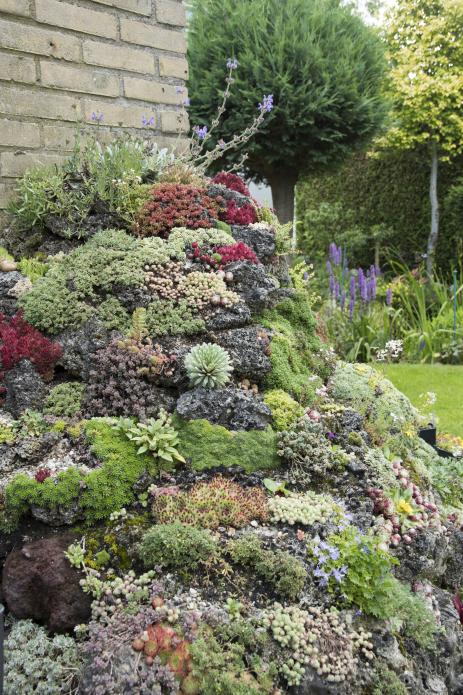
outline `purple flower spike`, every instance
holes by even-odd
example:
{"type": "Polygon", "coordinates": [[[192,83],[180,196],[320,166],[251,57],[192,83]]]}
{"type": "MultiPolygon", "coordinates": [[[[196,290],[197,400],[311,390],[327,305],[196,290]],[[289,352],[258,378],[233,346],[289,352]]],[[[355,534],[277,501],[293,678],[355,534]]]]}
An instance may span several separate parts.
{"type": "Polygon", "coordinates": [[[206,126],[201,126],[203,127],[197,126],[193,126],[193,131],[197,136],[199,140],[204,140],[208,132],[208,127],[206,126]]]}
{"type": "Polygon", "coordinates": [[[362,268],[358,268],[358,272],[357,274],[359,291],[362,301],[367,302],[368,298],[367,282],[362,268]]]}
{"type": "Polygon", "coordinates": [[[273,95],[265,95],[263,96],[263,100],[258,106],[260,113],[269,112],[273,109],[274,104],[273,103],[274,98],[273,95]]]}
{"type": "Polygon", "coordinates": [[[388,288],[386,292],[386,304],[387,306],[391,306],[392,305],[393,293],[391,288],[388,288]]]}
{"type": "Polygon", "coordinates": [[[351,298],[349,304],[349,319],[352,320],[355,306],[355,299],[351,298]]]}
{"type": "Polygon", "coordinates": [[[334,275],[333,274],[332,264],[331,264],[330,260],[327,260],[326,263],[326,268],[330,276],[334,275]]]}
{"type": "Polygon", "coordinates": [[[341,310],[344,310],[346,299],[346,294],[345,290],[342,290],[340,300],[340,304],[341,310]]]}

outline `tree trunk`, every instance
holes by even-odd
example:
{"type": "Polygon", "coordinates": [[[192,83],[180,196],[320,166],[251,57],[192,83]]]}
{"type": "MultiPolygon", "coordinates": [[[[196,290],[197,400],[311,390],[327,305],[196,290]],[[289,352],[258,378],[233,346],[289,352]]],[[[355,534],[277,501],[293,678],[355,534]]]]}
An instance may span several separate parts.
{"type": "Polygon", "coordinates": [[[273,206],[279,219],[280,223],[284,224],[294,219],[294,204],[295,188],[298,178],[296,172],[280,170],[276,175],[268,177],[272,192],[273,206]]]}
{"type": "Polygon", "coordinates": [[[438,156],[437,143],[434,141],[431,146],[431,161],[430,184],[429,193],[431,208],[431,226],[428,240],[427,249],[426,268],[428,276],[432,276],[435,258],[435,254],[439,231],[439,205],[437,188],[438,176],[438,156]]]}

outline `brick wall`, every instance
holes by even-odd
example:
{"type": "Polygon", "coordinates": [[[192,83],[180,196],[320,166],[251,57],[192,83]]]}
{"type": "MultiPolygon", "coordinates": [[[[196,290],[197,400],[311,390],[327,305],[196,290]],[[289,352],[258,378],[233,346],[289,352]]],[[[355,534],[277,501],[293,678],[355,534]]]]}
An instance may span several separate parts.
{"type": "Polygon", "coordinates": [[[176,142],[179,128],[186,129],[187,123],[179,116],[180,103],[187,95],[177,93],[179,85],[183,86],[187,75],[185,35],[185,11],[181,0],[0,0],[0,209],[4,208],[13,192],[16,178],[28,168],[40,163],[50,164],[59,163],[72,148],[77,129],[96,131],[100,140],[108,140],[114,132],[129,132],[147,135],[147,129],[142,127],[142,118],[154,118],[154,125],[148,129],[163,146],[176,142]],[[101,123],[96,125],[91,114],[104,115],[101,123]]]}

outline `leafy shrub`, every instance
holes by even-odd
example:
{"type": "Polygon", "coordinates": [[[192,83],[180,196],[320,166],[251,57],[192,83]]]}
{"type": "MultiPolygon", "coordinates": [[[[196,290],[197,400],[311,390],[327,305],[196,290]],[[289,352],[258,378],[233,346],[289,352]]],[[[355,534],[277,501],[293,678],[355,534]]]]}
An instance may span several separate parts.
{"type": "Polygon", "coordinates": [[[45,377],[51,377],[56,362],[62,354],[61,346],[50,341],[24,319],[22,312],[18,312],[12,319],[0,313],[0,365],[1,369],[0,380],[4,372],[10,370],[22,359],[29,359],[41,375],[45,377]]]}
{"type": "Polygon", "coordinates": [[[190,461],[193,469],[204,470],[215,467],[219,464],[226,467],[235,466],[240,466],[248,473],[262,469],[278,468],[279,460],[276,451],[276,434],[270,427],[265,430],[238,431],[232,432],[219,425],[214,425],[204,419],[192,420],[183,420],[176,414],[173,418],[173,423],[179,434],[180,444],[179,449],[188,461],[190,461]]]}
{"type": "Polygon", "coordinates": [[[75,640],[71,637],[63,635],[48,636],[45,629],[29,620],[21,620],[14,624],[6,640],[5,647],[5,693],[21,693],[21,695],[70,695],[76,691],[82,665],[75,640]]]}
{"type": "Polygon", "coordinates": [[[264,397],[264,401],[271,411],[274,425],[277,430],[281,431],[286,430],[297,420],[301,418],[304,413],[303,408],[287,393],[282,389],[275,389],[265,393],[264,397]]]}
{"type": "Polygon", "coordinates": [[[176,227],[186,227],[190,229],[213,227],[213,220],[218,218],[219,201],[208,196],[206,191],[191,185],[165,183],[154,186],[151,192],[150,197],[143,207],[134,225],[135,233],[141,237],[153,236],[168,237],[171,230],[176,227]]]}
{"type": "Polygon", "coordinates": [[[200,386],[209,389],[216,389],[224,386],[229,380],[232,369],[230,357],[228,353],[225,349],[218,345],[210,343],[203,343],[192,348],[185,358],[185,366],[190,382],[192,386],[200,386]]]}
{"type": "Polygon", "coordinates": [[[72,418],[80,411],[85,390],[85,385],[78,382],[70,382],[59,384],[52,388],[45,402],[45,407],[44,412],[57,416],[67,417],[72,418]]]}
{"type": "Polygon", "coordinates": [[[185,462],[184,458],[178,451],[179,439],[176,431],[172,424],[171,418],[165,410],[161,409],[158,419],[151,418],[145,423],[140,422],[135,423],[130,419],[124,418],[120,418],[113,427],[114,430],[124,433],[128,439],[138,445],[137,454],[151,453],[155,459],[160,459],[162,464],[164,462],[172,463],[175,461],[185,462]]]}
{"type": "Polygon", "coordinates": [[[178,492],[174,494],[163,494],[162,488],[156,493],[152,508],[155,518],[161,523],[171,523],[176,520],[184,524],[188,524],[211,529],[215,529],[219,526],[231,526],[238,528],[245,526],[253,519],[265,521],[267,517],[267,504],[265,492],[258,488],[245,488],[236,483],[221,477],[217,477],[210,482],[198,483],[186,492],[178,492]]]}
{"type": "Polygon", "coordinates": [[[140,548],[140,556],[145,566],[151,568],[158,566],[178,571],[182,574],[187,575],[196,570],[201,565],[217,554],[218,546],[208,531],[179,523],[157,525],[150,529],[143,537],[140,548]]]}
{"type": "Polygon", "coordinates": [[[249,190],[242,178],[238,175],[231,172],[221,171],[214,176],[212,180],[213,183],[222,185],[229,189],[240,193],[248,197],[250,196],[249,190]]]}
{"type": "Polygon", "coordinates": [[[261,579],[269,583],[278,595],[294,601],[301,594],[305,584],[307,574],[301,562],[288,553],[279,550],[273,551],[264,549],[259,538],[252,534],[248,534],[228,543],[226,549],[232,560],[239,567],[246,567],[261,579]]]}

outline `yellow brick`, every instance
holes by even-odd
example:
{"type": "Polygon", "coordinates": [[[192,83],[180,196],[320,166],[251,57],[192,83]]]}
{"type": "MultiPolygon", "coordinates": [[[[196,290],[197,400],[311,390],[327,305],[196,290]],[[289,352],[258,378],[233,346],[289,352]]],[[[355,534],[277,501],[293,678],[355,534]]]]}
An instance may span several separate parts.
{"type": "Polygon", "coordinates": [[[125,104],[110,102],[97,102],[94,100],[84,100],[84,107],[85,121],[92,123],[92,112],[103,114],[103,125],[117,126],[127,128],[142,128],[142,117],[150,118],[157,115],[148,107],[142,107],[131,104],[125,104]]]}
{"type": "Polygon", "coordinates": [[[7,115],[18,115],[33,116],[36,118],[43,118],[56,119],[68,121],[75,121],[79,119],[78,101],[73,97],[67,95],[57,94],[40,90],[23,89],[10,85],[4,85],[0,91],[0,113],[7,115]]]}
{"type": "MultiPolygon", "coordinates": [[[[0,183],[0,210],[5,210],[10,202],[14,199],[15,195],[15,188],[16,182],[12,181],[10,182],[4,182],[0,183]]],[[[1,228],[8,223],[8,217],[3,213],[0,217],[0,228],[1,228]]]]}
{"type": "Polygon", "coordinates": [[[131,20],[121,19],[121,36],[123,40],[132,43],[175,52],[186,53],[186,42],[183,32],[160,28],[149,24],[131,20]]]}
{"type": "Polygon", "coordinates": [[[163,133],[186,132],[189,127],[189,121],[185,112],[179,111],[163,111],[161,114],[161,129],[163,133]]]}
{"type": "Polygon", "coordinates": [[[171,0],[156,0],[156,18],[158,22],[176,26],[186,26],[186,16],[185,9],[181,1],[171,0]]]}
{"type": "Polygon", "coordinates": [[[67,3],[60,0],[36,0],[36,17],[37,21],[65,28],[108,38],[117,38],[117,21],[114,15],[103,12],[99,12],[67,3]]]}
{"type": "Polygon", "coordinates": [[[50,150],[72,151],[77,134],[77,130],[76,127],[54,125],[42,125],[42,144],[45,149],[50,150]]]}
{"type": "Polygon", "coordinates": [[[85,63],[147,74],[153,74],[155,69],[154,57],[150,52],[121,46],[114,46],[100,42],[92,41],[86,41],[83,45],[83,53],[85,63]]]}
{"type": "Polygon", "coordinates": [[[29,0],[0,0],[0,11],[17,15],[24,16],[30,16],[30,5],[29,0]]]}
{"type": "Polygon", "coordinates": [[[185,88],[183,94],[178,94],[174,86],[153,81],[146,80],[139,78],[126,77],[124,80],[125,97],[162,104],[174,104],[178,105],[187,95],[185,88]]]}
{"type": "Polygon", "coordinates": [[[188,63],[186,59],[167,56],[161,56],[159,59],[159,73],[161,77],[174,77],[182,79],[188,79],[188,63]]]}
{"type": "Polygon", "coordinates": [[[20,176],[30,169],[39,166],[50,166],[63,163],[66,158],[64,155],[52,154],[40,152],[34,153],[26,153],[19,150],[15,152],[4,152],[0,154],[0,172],[2,176],[8,176],[13,177],[20,176]]]}
{"type": "Polygon", "coordinates": [[[25,25],[0,19],[0,40],[2,48],[17,50],[29,53],[44,55],[71,61],[78,62],[80,58],[80,41],[78,38],[48,29],[40,28],[27,25],[27,32],[25,25]]]}
{"type": "Polygon", "coordinates": [[[17,82],[30,83],[34,83],[36,80],[36,69],[34,60],[32,58],[19,56],[12,54],[0,53],[0,80],[13,80],[17,82]]]}
{"type": "Polygon", "coordinates": [[[152,11],[151,0],[92,0],[95,2],[106,5],[120,9],[126,10],[131,12],[143,15],[150,16],[152,11]]]}
{"type": "Polygon", "coordinates": [[[73,67],[61,64],[54,61],[47,61],[41,60],[40,64],[41,68],[41,81],[43,85],[56,87],[72,91],[109,96],[119,96],[119,80],[116,76],[84,67],[73,67]]]}
{"type": "Polygon", "coordinates": [[[0,119],[0,145],[35,148],[40,146],[40,133],[38,125],[34,123],[29,123],[6,119],[0,119]]]}

